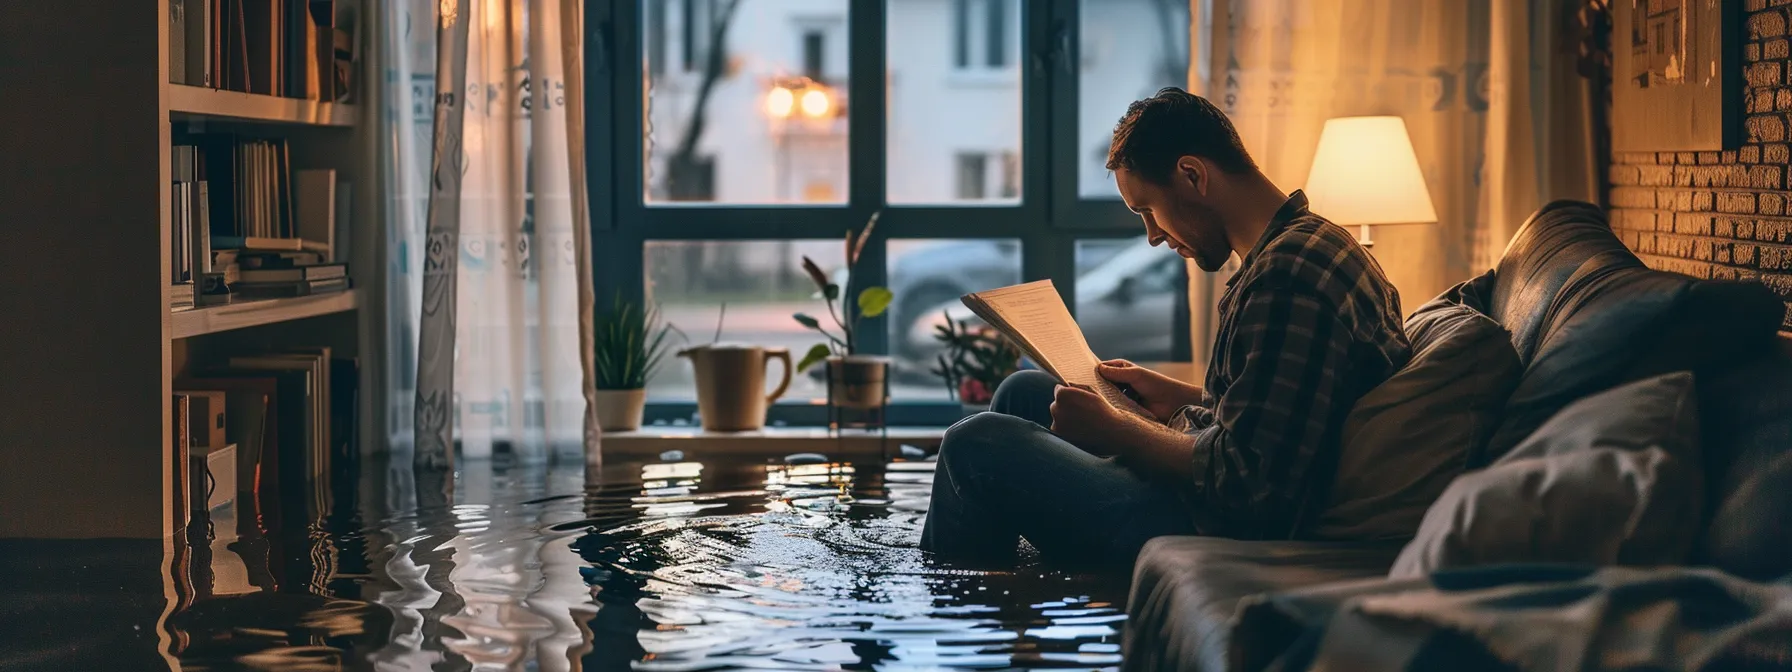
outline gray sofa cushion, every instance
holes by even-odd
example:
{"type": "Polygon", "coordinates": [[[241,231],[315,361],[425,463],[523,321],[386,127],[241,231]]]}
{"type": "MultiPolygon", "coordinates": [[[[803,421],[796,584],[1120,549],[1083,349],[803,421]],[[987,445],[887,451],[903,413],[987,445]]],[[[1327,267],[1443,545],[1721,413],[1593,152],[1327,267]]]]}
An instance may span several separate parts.
{"type": "Polygon", "coordinates": [[[1699,454],[1697,407],[1692,375],[1682,372],[1643,380],[1597,394],[1570,405],[1493,466],[1459,478],[1427,513],[1419,533],[1395,563],[1391,578],[1415,578],[1439,569],[1506,562],[1558,562],[1599,564],[1676,564],[1688,558],[1699,525],[1703,493],[1703,470],[1699,454]]]}
{"type": "Polygon", "coordinates": [[[1412,538],[1427,509],[1463,471],[1471,452],[1480,450],[1494,431],[1505,403],[1524,372],[1508,331],[1476,308],[1459,302],[1460,289],[1479,280],[1466,283],[1419,308],[1404,324],[1415,354],[1406,366],[1359,400],[1345,423],[1338,467],[1327,508],[1313,530],[1312,537],[1329,540],[1400,540],[1412,538]]]}
{"type": "Polygon", "coordinates": [[[1765,580],[1792,575],[1792,497],[1792,385],[1792,345],[1783,345],[1779,351],[1722,375],[1700,377],[1700,412],[1708,487],[1707,509],[1711,514],[1693,563],[1712,565],[1743,578],[1765,580]]]}
{"type": "Polygon", "coordinates": [[[1231,628],[1239,600],[1248,596],[1353,579],[1382,577],[1400,549],[1399,543],[1345,542],[1243,541],[1211,537],[1160,537],[1146,544],[1135,565],[1124,648],[1124,670],[1224,670],[1231,628]]]}

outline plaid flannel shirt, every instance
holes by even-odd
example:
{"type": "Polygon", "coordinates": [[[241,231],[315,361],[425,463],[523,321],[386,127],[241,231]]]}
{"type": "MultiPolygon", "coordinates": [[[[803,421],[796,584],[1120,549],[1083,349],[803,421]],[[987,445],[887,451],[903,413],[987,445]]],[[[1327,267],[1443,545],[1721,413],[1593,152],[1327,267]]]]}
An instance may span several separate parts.
{"type": "Polygon", "coordinates": [[[1347,231],[1308,210],[1306,196],[1297,190],[1279,211],[1229,283],[1219,305],[1220,323],[1209,364],[1204,404],[1184,408],[1171,425],[1195,437],[1195,481],[1187,493],[1196,527],[1203,534],[1248,539],[1296,538],[1322,507],[1335,468],[1344,420],[1360,396],[1395,373],[1410,357],[1398,295],[1374,259],[1347,231]]]}

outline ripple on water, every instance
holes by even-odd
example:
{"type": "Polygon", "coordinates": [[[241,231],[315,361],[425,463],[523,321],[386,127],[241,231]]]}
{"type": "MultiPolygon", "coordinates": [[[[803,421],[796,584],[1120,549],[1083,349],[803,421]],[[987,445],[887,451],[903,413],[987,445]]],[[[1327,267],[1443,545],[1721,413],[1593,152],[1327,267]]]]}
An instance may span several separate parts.
{"type": "Polygon", "coordinates": [[[429,496],[403,469],[372,468],[305,537],[273,538],[267,555],[303,581],[283,581],[277,590],[198,601],[168,621],[180,634],[183,662],[203,669],[431,669],[456,660],[480,669],[570,669],[575,659],[584,670],[869,669],[1110,668],[1118,665],[1127,577],[1063,573],[1031,561],[1014,571],[978,571],[937,563],[916,547],[926,513],[934,464],[923,460],[887,463],[687,461],[680,455],[647,464],[612,464],[594,476],[580,467],[461,465],[452,502],[429,496]]]}

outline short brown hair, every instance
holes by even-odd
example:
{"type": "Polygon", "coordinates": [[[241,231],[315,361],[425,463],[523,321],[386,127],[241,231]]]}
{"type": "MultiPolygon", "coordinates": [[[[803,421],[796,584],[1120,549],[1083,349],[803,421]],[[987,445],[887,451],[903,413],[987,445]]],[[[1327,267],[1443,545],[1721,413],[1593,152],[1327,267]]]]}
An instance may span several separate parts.
{"type": "Polygon", "coordinates": [[[1115,127],[1106,167],[1111,170],[1127,169],[1152,182],[1163,183],[1178,160],[1187,154],[1207,159],[1226,172],[1241,172],[1256,168],[1235,128],[1223,112],[1206,99],[1175,87],[1160,89],[1154,96],[1133,102],[1115,127]]]}

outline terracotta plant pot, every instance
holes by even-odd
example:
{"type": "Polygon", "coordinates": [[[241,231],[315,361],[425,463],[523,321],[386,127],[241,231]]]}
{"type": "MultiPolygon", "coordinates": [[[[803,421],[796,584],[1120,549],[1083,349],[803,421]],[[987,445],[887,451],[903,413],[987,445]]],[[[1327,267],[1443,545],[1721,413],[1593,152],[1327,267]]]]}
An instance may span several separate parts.
{"type": "Polygon", "coordinates": [[[619,432],[638,430],[643,421],[645,401],[645,389],[630,389],[610,390],[600,389],[595,392],[594,405],[601,429],[607,432],[619,432]]]}
{"type": "Polygon", "coordinates": [[[866,410],[880,408],[886,405],[886,380],[889,363],[886,358],[862,355],[850,355],[845,357],[832,357],[826,360],[830,394],[829,403],[837,408],[866,410]]]}

